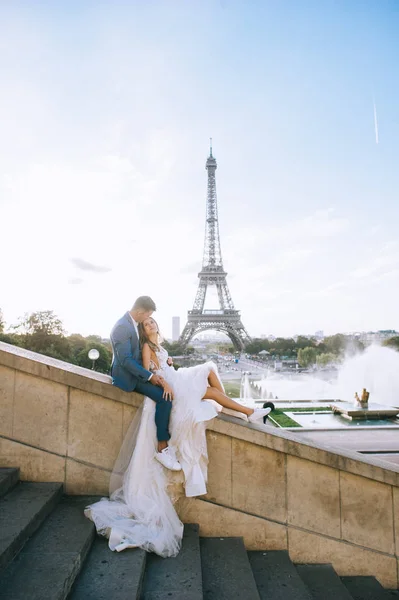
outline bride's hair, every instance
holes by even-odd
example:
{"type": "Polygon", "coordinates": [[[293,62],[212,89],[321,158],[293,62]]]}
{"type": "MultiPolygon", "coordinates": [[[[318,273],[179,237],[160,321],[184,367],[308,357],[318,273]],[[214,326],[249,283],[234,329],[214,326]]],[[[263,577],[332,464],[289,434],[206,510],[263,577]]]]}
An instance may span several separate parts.
{"type": "Polygon", "coordinates": [[[154,353],[159,350],[161,345],[163,341],[163,338],[160,333],[158,324],[153,317],[150,317],[155,323],[157,327],[157,343],[155,343],[149,339],[145,331],[144,324],[139,322],[138,326],[140,345],[141,350],[146,342],[154,353]]]}

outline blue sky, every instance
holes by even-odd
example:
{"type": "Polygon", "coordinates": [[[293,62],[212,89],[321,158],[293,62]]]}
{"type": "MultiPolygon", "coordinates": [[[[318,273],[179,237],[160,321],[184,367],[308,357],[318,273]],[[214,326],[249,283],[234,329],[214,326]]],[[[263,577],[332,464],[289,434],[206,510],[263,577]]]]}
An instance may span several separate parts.
{"type": "Polygon", "coordinates": [[[218,164],[217,181],[222,251],[232,297],[251,335],[351,331],[399,327],[397,300],[399,289],[399,40],[399,9],[395,1],[201,1],[156,0],[147,2],[13,2],[0,4],[0,205],[2,220],[0,247],[2,278],[0,306],[9,325],[26,311],[54,309],[70,332],[108,334],[114,322],[139,294],[151,294],[159,305],[158,318],[167,336],[171,334],[171,315],[184,316],[194,302],[204,234],[208,140],[211,135],[218,164]],[[376,105],[379,139],[376,144],[373,98],[376,105]]]}

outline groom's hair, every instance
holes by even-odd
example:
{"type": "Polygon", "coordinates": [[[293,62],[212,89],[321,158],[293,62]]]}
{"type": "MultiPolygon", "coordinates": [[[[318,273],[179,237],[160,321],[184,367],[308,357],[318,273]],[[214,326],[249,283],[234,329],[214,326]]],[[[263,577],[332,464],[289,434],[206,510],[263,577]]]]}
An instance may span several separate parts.
{"type": "Polygon", "coordinates": [[[132,310],[142,310],[147,312],[148,311],[156,311],[156,306],[154,302],[151,297],[147,296],[140,296],[140,297],[136,299],[132,308],[132,310]]]}

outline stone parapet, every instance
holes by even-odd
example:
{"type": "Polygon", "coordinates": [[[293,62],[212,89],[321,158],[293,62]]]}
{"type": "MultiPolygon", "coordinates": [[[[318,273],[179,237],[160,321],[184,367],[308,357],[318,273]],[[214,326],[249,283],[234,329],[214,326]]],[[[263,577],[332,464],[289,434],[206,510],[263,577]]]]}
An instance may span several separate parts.
{"type": "MultiPolygon", "coordinates": [[[[356,453],[306,441],[296,434],[261,425],[251,425],[224,414],[211,422],[207,432],[209,461],[208,494],[200,499],[182,499],[177,507],[184,522],[199,522],[201,536],[243,536],[248,549],[287,549],[295,563],[330,562],[340,575],[375,575],[385,587],[397,587],[399,547],[399,469],[397,465],[356,453]]],[[[142,400],[141,395],[126,393],[112,386],[110,377],[0,342],[0,466],[20,466],[22,480],[63,482],[67,494],[107,494],[110,473],[127,429],[142,400]]]]}

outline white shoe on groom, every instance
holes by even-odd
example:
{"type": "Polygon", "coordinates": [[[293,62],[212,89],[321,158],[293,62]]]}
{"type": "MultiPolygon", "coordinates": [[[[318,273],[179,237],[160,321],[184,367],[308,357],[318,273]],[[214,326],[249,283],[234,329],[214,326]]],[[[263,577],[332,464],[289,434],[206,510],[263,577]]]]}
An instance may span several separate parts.
{"type": "Polygon", "coordinates": [[[178,471],[183,470],[175,455],[173,451],[169,447],[165,447],[162,451],[155,454],[155,457],[164,467],[173,471],[178,471]]]}
{"type": "Polygon", "coordinates": [[[248,421],[252,423],[253,423],[261,419],[262,419],[270,413],[272,409],[270,407],[263,409],[255,408],[254,413],[249,416],[248,417],[248,421]]]}

